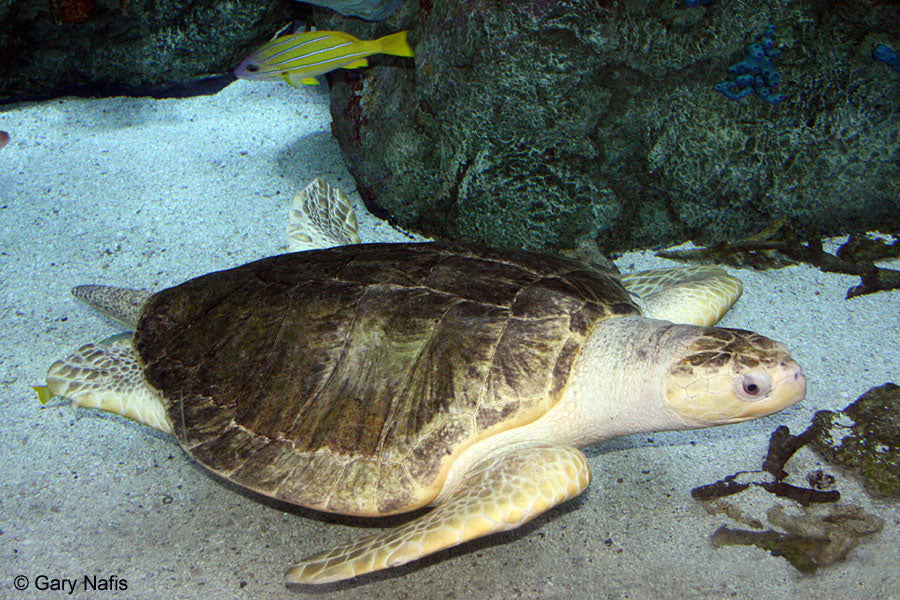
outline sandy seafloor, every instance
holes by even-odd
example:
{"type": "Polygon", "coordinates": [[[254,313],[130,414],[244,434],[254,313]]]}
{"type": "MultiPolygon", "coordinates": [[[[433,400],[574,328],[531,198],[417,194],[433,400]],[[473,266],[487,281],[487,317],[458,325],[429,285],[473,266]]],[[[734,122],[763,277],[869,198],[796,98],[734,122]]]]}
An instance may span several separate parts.
{"type": "MultiPolygon", "coordinates": [[[[291,598],[307,594],[322,598],[735,598],[900,599],[900,511],[898,505],[872,500],[856,482],[805,448],[789,463],[790,480],[803,486],[805,474],[819,467],[835,475],[844,499],[884,518],[884,530],[855,549],[846,561],[803,576],[784,560],[752,547],[712,548],[708,536],[728,518],[708,515],[688,492],[739,470],[759,469],[770,434],[780,423],[802,432],[817,409],[840,409],[874,385],[900,380],[900,291],[848,300],[843,295],[857,280],[801,266],[766,272],[738,271],[747,291],[723,324],[752,329],[786,343],[806,370],[809,386],[806,401],[771,418],[711,430],[632,436],[588,449],[595,479],[587,492],[521,529],[470,543],[400,568],[326,587],[284,587],[282,570],[297,559],[390,523],[325,515],[264,499],[210,475],[167,437],[125,420],[57,403],[42,410],[29,385],[40,383],[48,365],[85,342],[102,339],[120,330],[69,296],[71,286],[91,282],[159,289],[194,276],[283,251],[286,215],[292,195],[317,175],[351,192],[355,189],[330,132],[326,89],[293,90],[283,85],[237,82],[215,96],[176,100],[127,99],[65,99],[0,108],[0,127],[13,137],[0,154],[0,248],[2,315],[0,458],[0,598],[291,598]],[[38,576],[82,578],[86,575],[124,579],[128,590],[89,593],[79,584],[74,594],[35,590],[38,576]],[[14,577],[27,576],[30,586],[24,593],[14,590],[14,577]]],[[[758,489],[732,498],[735,504],[759,516],[776,501],[796,513],[798,506],[758,489]]],[[[358,205],[363,240],[400,241],[407,237],[371,217],[358,205]]],[[[622,269],[670,264],[649,254],[633,253],[616,260],[622,269]]]]}

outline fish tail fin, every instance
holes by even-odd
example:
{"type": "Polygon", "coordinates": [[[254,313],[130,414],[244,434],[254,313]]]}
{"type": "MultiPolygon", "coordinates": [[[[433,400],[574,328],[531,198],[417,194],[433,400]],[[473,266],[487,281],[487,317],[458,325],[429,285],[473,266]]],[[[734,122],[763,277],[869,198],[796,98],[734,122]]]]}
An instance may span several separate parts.
{"type": "Polygon", "coordinates": [[[375,40],[378,48],[377,52],[385,54],[407,57],[414,57],[414,50],[409,46],[407,39],[408,30],[404,30],[375,40]]]}

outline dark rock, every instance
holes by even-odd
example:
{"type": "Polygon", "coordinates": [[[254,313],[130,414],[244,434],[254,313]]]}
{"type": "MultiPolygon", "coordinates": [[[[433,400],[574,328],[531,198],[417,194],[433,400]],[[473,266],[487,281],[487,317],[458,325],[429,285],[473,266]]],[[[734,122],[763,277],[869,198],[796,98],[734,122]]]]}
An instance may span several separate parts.
{"type": "Polygon", "coordinates": [[[374,21],[384,20],[394,13],[403,1],[401,0],[306,0],[306,2],[320,6],[326,7],[348,16],[357,16],[364,19],[374,21]]]}
{"type": "Polygon", "coordinates": [[[498,2],[487,0],[407,1],[388,21],[370,24],[324,11],[315,13],[319,28],[344,30],[367,39],[408,27],[417,58],[372,60],[373,68],[338,72],[331,75],[333,128],[363,197],[371,209],[426,234],[497,245],[551,249],[573,246],[584,237],[597,238],[606,250],[665,244],[690,239],[704,244],[746,237],[778,218],[788,218],[801,234],[831,234],[869,229],[900,230],[900,143],[895,116],[900,109],[900,76],[871,56],[875,43],[900,46],[900,2],[893,0],[782,2],[717,2],[691,9],[679,2],[580,0],[498,2]],[[776,63],[785,100],[773,105],[754,95],[734,102],[713,89],[745,54],[745,45],[759,41],[771,24],[781,54],[776,63]]]}
{"type": "Polygon", "coordinates": [[[217,80],[208,76],[228,73],[255,45],[267,39],[291,19],[297,8],[305,5],[287,0],[210,0],[202,2],[189,0],[0,0],[0,102],[45,98],[68,94],[89,95],[167,95],[178,96],[216,91],[232,80],[230,74],[217,80]]]}
{"type": "Polygon", "coordinates": [[[815,414],[811,428],[813,435],[811,445],[830,461],[847,468],[860,477],[869,493],[881,497],[900,497],[900,387],[892,383],[886,383],[867,392],[841,412],[820,411],[815,414]]]}

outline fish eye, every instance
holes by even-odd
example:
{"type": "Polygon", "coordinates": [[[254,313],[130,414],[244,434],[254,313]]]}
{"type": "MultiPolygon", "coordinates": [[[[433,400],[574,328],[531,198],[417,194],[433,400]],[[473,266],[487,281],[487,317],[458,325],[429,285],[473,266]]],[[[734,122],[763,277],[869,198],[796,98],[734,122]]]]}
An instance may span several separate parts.
{"type": "Polygon", "coordinates": [[[259,66],[254,64],[249,64],[251,65],[247,65],[246,70],[249,72],[258,72],[259,70],[259,66]]]}
{"type": "Polygon", "coordinates": [[[742,400],[749,401],[754,401],[765,397],[769,394],[771,387],[771,382],[769,377],[764,373],[747,373],[735,377],[735,391],[742,400]]]}

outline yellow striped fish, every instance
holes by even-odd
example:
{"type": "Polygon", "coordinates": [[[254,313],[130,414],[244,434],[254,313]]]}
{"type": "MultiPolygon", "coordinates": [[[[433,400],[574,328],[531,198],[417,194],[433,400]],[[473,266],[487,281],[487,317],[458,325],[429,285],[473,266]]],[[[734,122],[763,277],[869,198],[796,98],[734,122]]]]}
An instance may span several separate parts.
{"type": "Polygon", "coordinates": [[[253,52],[235,69],[235,76],[243,79],[277,81],[282,80],[297,88],[299,84],[314,85],[318,83],[315,77],[339,68],[357,68],[369,66],[366,57],[375,54],[386,54],[409,57],[415,55],[407,40],[407,31],[398,32],[375,40],[365,41],[343,32],[325,31],[316,31],[277,37],[253,52]]]}

